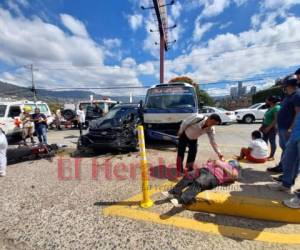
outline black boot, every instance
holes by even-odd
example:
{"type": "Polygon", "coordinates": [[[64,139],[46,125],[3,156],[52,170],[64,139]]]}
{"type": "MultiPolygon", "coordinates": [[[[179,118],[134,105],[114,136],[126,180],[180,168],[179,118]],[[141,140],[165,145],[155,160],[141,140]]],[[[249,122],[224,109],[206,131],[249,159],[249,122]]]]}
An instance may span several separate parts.
{"type": "Polygon", "coordinates": [[[274,167],[268,168],[267,167],[267,171],[275,173],[282,173],[283,171],[281,164],[278,165],[274,167]]]}

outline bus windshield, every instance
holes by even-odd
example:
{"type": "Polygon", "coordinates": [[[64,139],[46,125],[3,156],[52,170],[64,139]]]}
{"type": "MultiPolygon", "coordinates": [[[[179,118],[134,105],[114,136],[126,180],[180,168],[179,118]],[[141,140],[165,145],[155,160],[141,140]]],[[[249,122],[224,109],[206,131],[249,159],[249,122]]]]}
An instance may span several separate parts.
{"type": "Polygon", "coordinates": [[[145,107],[148,108],[158,108],[162,109],[179,108],[195,108],[196,106],[196,101],[194,89],[189,87],[173,86],[175,87],[159,87],[148,90],[145,107]]]}

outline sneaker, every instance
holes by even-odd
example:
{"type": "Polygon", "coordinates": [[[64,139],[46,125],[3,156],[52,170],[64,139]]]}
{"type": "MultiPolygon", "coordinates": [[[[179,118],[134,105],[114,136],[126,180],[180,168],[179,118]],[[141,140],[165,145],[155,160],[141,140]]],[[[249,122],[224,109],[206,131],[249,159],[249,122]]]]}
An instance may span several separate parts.
{"type": "Polygon", "coordinates": [[[300,194],[300,189],[298,189],[294,191],[294,194],[297,194],[295,195],[300,194]]]}
{"type": "Polygon", "coordinates": [[[282,182],[283,175],[279,175],[278,177],[273,177],[272,179],[277,182],[282,182]]]}
{"type": "Polygon", "coordinates": [[[6,173],[5,172],[1,172],[0,175],[0,177],[5,177],[6,175],[6,173]]]}
{"type": "Polygon", "coordinates": [[[183,207],[181,206],[183,205],[179,203],[178,199],[174,198],[170,200],[174,207],[179,208],[183,207]]]}
{"type": "Polygon", "coordinates": [[[162,195],[168,199],[173,199],[174,197],[175,196],[167,191],[164,191],[160,193],[162,194],[162,195]]]}
{"type": "Polygon", "coordinates": [[[282,173],[283,171],[282,167],[278,165],[277,166],[269,168],[267,168],[268,173],[269,172],[278,173],[282,173]]]}
{"type": "Polygon", "coordinates": [[[276,191],[281,191],[289,193],[291,193],[291,188],[286,187],[281,184],[283,183],[270,183],[272,184],[267,184],[267,185],[271,190],[276,191]]]}
{"type": "Polygon", "coordinates": [[[294,209],[300,209],[300,199],[296,196],[290,199],[287,199],[283,201],[283,204],[288,207],[294,209]]]}

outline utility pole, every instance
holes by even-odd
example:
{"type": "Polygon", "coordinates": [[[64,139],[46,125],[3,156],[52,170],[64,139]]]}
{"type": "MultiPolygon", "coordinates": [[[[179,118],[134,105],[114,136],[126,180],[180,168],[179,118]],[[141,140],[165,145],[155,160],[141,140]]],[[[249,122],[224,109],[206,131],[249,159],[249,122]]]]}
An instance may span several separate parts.
{"type": "Polygon", "coordinates": [[[176,42],[176,40],[170,43],[168,40],[168,30],[169,30],[174,28],[178,26],[176,24],[171,27],[168,27],[167,16],[167,12],[166,7],[174,4],[176,2],[173,0],[168,4],[164,4],[164,0],[153,0],[153,6],[147,7],[142,6],[140,7],[144,10],[150,9],[154,9],[156,17],[157,17],[158,29],[157,31],[150,30],[150,32],[159,32],[160,38],[160,43],[159,41],[160,49],[160,83],[164,83],[164,70],[165,52],[167,52],[170,44],[176,42]]]}
{"type": "Polygon", "coordinates": [[[35,104],[37,102],[36,91],[36,89],[34,79],[34,68],[33,64],[30,65],[32,80],[32,89],[34,101],[35,104]]]}
{"type": "Polygon", "coordinates": [[[165,44],[163,36],[160,36],[160,83],[164,83],[164,68],[165,52],[165,44]]]}
{"type": "Polygon", "coordinates": [[[34,70],[37,70],[35,69],[33,64],[29,64],[31,65],[25,65],[24,67],[30,70],[31,72],[31,79],[32,85],[31,90],[33,93],[33,97],[35,105],[37,101],[36,89],[34,77],[34,70]]]}

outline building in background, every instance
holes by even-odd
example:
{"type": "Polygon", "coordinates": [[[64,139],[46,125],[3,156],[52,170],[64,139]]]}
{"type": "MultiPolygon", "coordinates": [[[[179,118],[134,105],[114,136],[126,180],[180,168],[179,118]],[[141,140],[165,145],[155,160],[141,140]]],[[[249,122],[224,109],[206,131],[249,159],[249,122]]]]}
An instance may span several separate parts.
{"type": "Polygon", "coordinates": [[[238,84],[238,97],[242,96],[243,90],[243,82],[239,81],[238,84]]]}
{"type": "Polygon", "coordinates": [[[230,96],[233,100],[234,99],[238,97],[238,88],[236,87],[231,87],[230,92],[230,96]]]}
{"type": "Polygon", "coordinates": [[[250,90],[250,94],[252,95],[256,94],[257,90],[256,86],[252,86],[250,90]]]}
{"type": "Polygon", "coordinates": [[[239,97],[245,96],[247,93],[247,87],[246,86],[242,86],[239,97]]]}
{"type": "Polygon", "coordinates": [[[243,86],[243,82],[239,81],[241,82],[238,82],[238,86],[236,87],[231,87],[230,90],[230,96],[232,99],[236,99],[246,95],[247,93],[247,87],[245,86],[243,86]]]}

